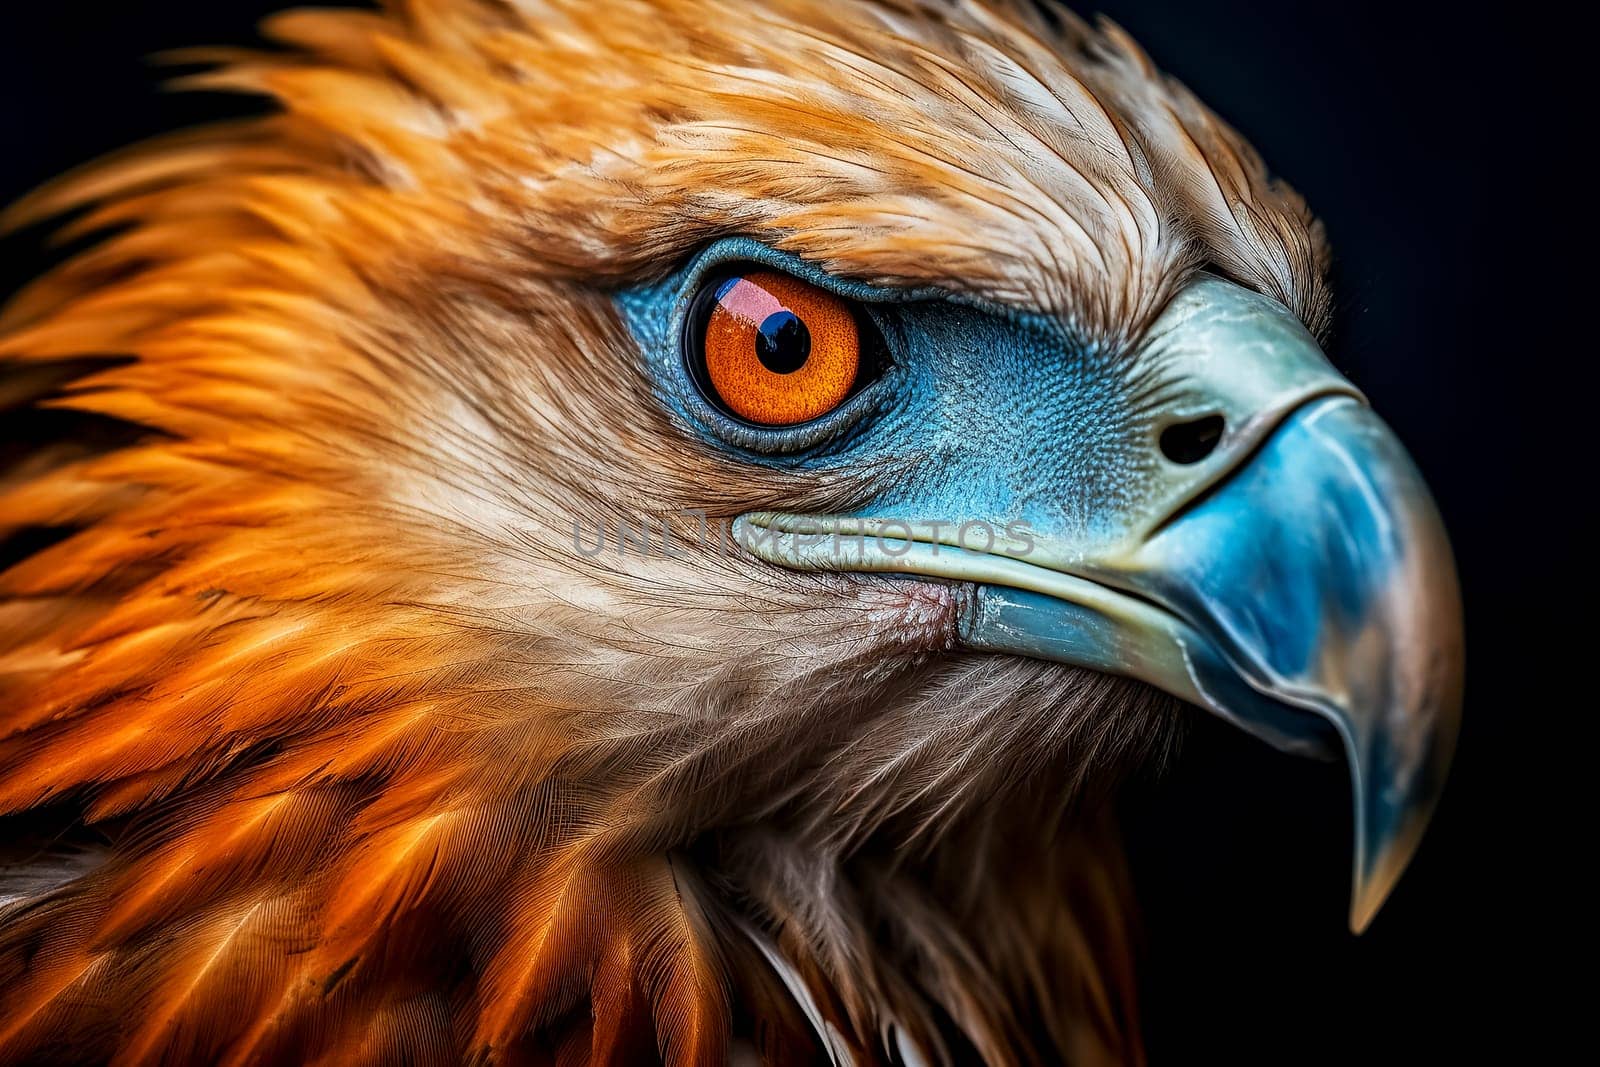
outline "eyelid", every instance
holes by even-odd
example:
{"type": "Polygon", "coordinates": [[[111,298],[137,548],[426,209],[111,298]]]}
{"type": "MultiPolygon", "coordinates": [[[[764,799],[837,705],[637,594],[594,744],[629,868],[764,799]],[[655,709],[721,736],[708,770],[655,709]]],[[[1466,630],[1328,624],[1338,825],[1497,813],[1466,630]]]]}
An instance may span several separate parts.
{"type": "Polygon", "coordinates": [[[868,305],[904,303],[927,299],[947,299],[950,294],[932,287],[918,287],[913,289],[891,288],[839,277],[816,264],[793,253],[775,249],[749,237],[732,237],[718,240],[695,254],[684,277],[679,300],[680,315],[684,304],[692,301],[706,275],[715,270],[739,263],[750,263],[787,273],[845,299],[868,305]]]}

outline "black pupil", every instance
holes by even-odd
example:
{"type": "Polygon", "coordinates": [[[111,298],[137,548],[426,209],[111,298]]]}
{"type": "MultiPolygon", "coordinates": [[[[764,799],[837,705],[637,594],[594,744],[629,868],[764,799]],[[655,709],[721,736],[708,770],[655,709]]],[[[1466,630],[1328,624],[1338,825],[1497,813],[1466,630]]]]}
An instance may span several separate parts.
{"type": "Polygon", "coordinates": [[[759,325],[756,341],[757,356],[764,367],[777,374],[790,374],[800,369],[807,361],[811,345],[810,333],[803,321],[789,310],[781,310],[771,314],[759,325]]]}

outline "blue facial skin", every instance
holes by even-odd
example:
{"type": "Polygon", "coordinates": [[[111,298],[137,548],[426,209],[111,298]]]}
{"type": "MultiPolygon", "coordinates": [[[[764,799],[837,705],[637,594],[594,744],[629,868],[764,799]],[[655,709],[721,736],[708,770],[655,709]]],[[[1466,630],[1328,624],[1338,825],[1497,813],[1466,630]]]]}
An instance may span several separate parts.
{"type": "Polygon", "coordinates": [[[1136,443],[1148,437],[1149,412],[1139,403],[1157,384],[1129,382],[1126,360],[1086,345],[1055,319],[980,306],[931,291],[885,290],[837,279],[796,257],[738,238],[713,245],[671,278],[617,294],[616,307],[639,342],[662,401],[699,435],[751,463],[783,469],[887,472],[872,498],[852,501],[854,513],[916,522],[981,520],[999,527],[1018,520],[1083,542],[1122,535],[1121,517],[1155,459],[1136,443]],[[726,415],[703,397],[685,365],[681,340],[692,300],[706,279],[743,263],[779,269],[861,304],[876,325],[889,351],[883,373],[833,412],[803,427],[775,429],[753,426],[726,415]]]}
{"type": "MultiPolygon", "coordinates": [[[[790,469],[883,472],[867,498],[849,501],[846,514],[918,524],[982,521],[997,530],[1019,521],[1052,549],[1066,549],[1091,574],[1095,549],[1129,541],[1131,512],[1158,462],[1150,399],[1171,392],[1158,367],[1140,366],[1134,355],[1099,353],[1051,318],[987,308],[930,293],[909,294],[840,281],[804,262],[745,239],[716,244],[670,279],[619,295],[618,306],[641,343],[663,399],[696,433],[753,464],[790,469]],[[752,264],[785,271],[864,305],[888,346],[888,367],[834,413],[798,429],[760,428],[732,418],[707,401],[686,365],[685,327],[697,292],[728,270],[752,264]]],[[[1338,750],[1321,718],[1292,712],[1250,690],[1246,675],[1302,669],[1321,635],[1317,615],[1323,609],[1314,584],[1284,582],[1233,608],[1226,585],[1252,563],[1273,567],[1274,559],[1233,551],[1244,539],[1208,520],[1198,540],[1208,553],[1203,567],[1108,576],[1107,585],[1128,587],[1208,626],[1206,636],[1190,631],[1188,672],[1215,707],[1283,749],[1327,756],[1338,750]],[[1224,649],[1209,640],[1216,626],[1220,637],[1254,626],[1253,640],[1224,649]],[[1306,593],[1291,602],[1274,592],[1306,593]]],[[[969,645],[1114,670],[1127,662],[1126,633],[1088,607],[1020,590],[982,584],[962,633],[969,645]]],[[[1271,500],[1247,501],[1241,518],[1252,523],[1271,500]]],[[[1231,492],[1221,514],[1238,520],[1242,513],[1231,492]]],[[[1291,568],[1303,557],[1278,561],[1291,568]]]]}
{"type": "Polygon", "coordinates": [[[1352,926],[1366,925],[1414,849],[1444,779],[1459,716],[1462,660],[1459,595],[1447,540],[1424,483],[1395,437],[1327,362],[1315,340],[1282,305],[1218,278],[1202,275],[1178,292],[1129,352],[1099,350],[1058,321],[931,292],[885,291],[839,279],[750,240],[719,242],[670,279],[618,294],[616,305],[641,347],[661,400],[694,434],[755,466],[848,474],[856,495],[837,504],[844,516],[950,528],[971,519],[999,529],[1022,523],[1038,540],[1024,560],[955,548],[932,560],[925,535],[908,558],[813,559],[800,540],[809,517],[755,513],[740,519],[790,539],[752,550],[775,564],[803,569],[902,571],[975,583],[960,637],[970,649],[1034,656],[1144,678],[1289,751],[1323,755],[1341,747],[1350,763],[1357,808],[1352,926]],[[885,367],[834,411],[801,427],[766,429],[733,419],[702,395],[685,361],[685,322],[701,285],[744,263],[783,270],[863,306],[888,347],[885,367]],[[1199,420],[1225,426],[1215,445],[1193,456],[1162,454],[1161,433],[1199,420]]]}

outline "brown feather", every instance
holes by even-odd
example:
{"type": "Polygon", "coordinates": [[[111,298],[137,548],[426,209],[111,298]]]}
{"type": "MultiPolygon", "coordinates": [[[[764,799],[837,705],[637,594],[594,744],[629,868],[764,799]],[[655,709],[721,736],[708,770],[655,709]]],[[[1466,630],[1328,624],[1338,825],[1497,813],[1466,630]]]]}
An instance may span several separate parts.
{"type": "Polygon", "coordinates": [[[952,654],[959,594],[941,586],[789,574],[703,548],[644,564],[574,553],[571,524],[629,513],[667,522],[693,508],[721,521],[751,509],[842,511],[912,464],[826,475],[752,468],[695,442],[656,403],[606,288],[659,275],[709,239],[747,233],[852,279],[944,290],[1063,317],[1107,349],[1127,343],[1202,262],[1284,302],[1318,330],[1328,315],[1321,228],[1243,142],[1116,31],[999,0],[609,0],[392,0],[381,14],[322,11],[278,16],[267,30],[289,50],[232,57],[190,83],[275,97],[280,114],[167,138],[67,177],[0,216],[12,227],[80,211],[65,232],[103,239],[25,289],[0,316],[0,403],[129,427],[114,449],[47,445],[0,471],[4,533],[50,528],[62,536],[0,572],[0,813],[104,835],[106,858],[0,903],[0,1062],[721,1062],[739,1048],[775,1063],[809,1062],[830,1041],[865,1063],[887,1062],[898,1042],[933,1060],[1137,1062],[1126,875],[1102,799],[1117,772],[1166,749],[1177,719],[1169,702],[1135,685],[1049,665],[952,654]]]}

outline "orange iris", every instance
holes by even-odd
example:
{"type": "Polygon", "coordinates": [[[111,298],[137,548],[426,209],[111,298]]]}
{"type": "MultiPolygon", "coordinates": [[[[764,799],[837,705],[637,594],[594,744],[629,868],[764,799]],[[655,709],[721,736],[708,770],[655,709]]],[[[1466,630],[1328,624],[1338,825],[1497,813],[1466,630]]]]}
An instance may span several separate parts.
{"type": "Polygon", "coordinates": [[[849,395],[860,367],[860,341],[857,323],[845,300],[787,274],[774,271],[755,271],[730,278],[717,288],[702,340],[706,379],[729,411],[745,420],[763,425],[786,426],[808,421],[832,411],[849,395]]]}

